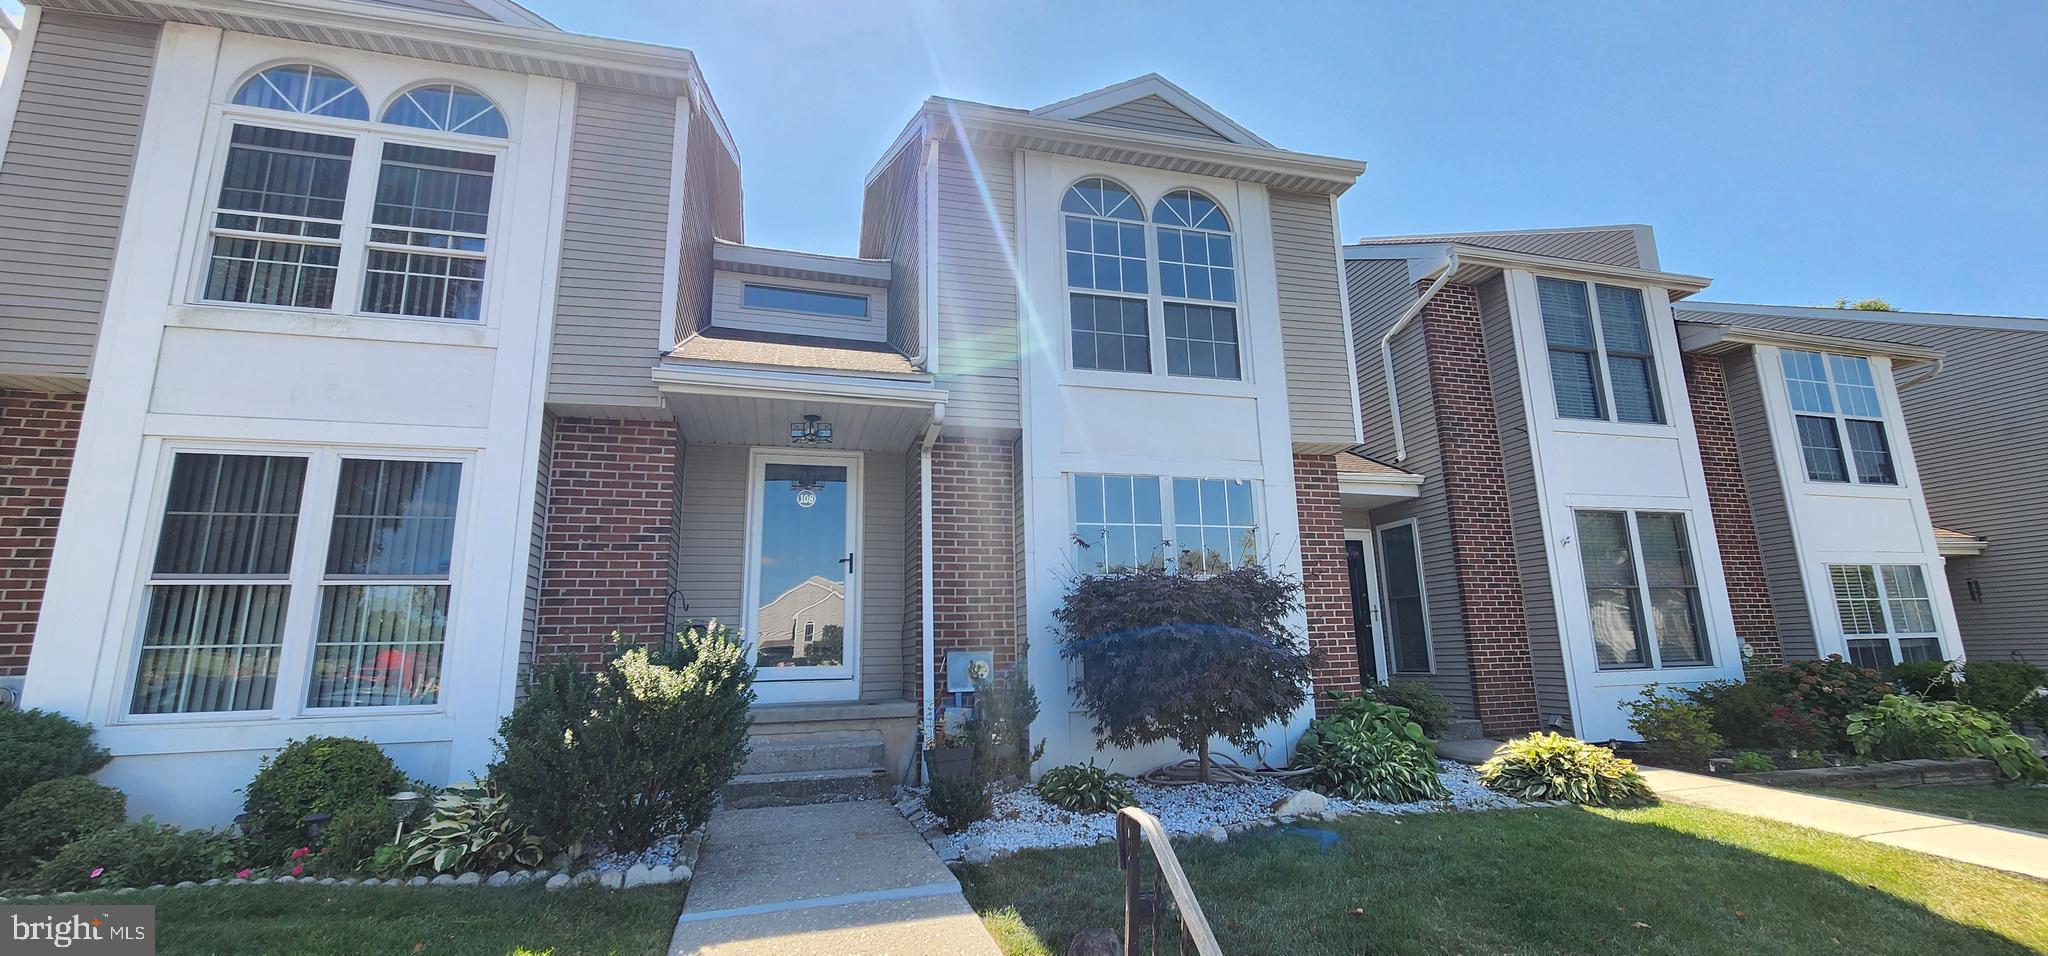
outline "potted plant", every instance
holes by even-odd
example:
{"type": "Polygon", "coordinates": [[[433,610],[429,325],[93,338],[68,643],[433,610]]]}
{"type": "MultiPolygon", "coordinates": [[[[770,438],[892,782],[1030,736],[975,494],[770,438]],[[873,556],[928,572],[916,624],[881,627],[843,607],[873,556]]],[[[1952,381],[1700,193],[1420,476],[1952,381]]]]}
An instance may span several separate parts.
{"type": "Polygon", "coordinates": [[[949,731],[943,709],[939,709],[934,716],[932,737],[924,754],[927,777],[928,781],[942,779],[967,779],[973,776],[975,753],[970,737],[949,731]]]}

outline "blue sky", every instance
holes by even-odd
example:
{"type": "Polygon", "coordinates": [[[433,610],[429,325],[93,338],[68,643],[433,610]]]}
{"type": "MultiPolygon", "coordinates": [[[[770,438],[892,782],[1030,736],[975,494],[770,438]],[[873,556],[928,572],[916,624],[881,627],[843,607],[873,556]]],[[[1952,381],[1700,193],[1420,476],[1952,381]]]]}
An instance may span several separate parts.
{"type": "Polygon", "coordinates": [[[2048,54],[2048,4],[2019,3],[1414,4],[1255,5],[1246,3],[913,2],[905,4],[772,0],[680,4],[610,0],[529,0],[529,5],[568,29],[685,46],[696,52],[744,155],[748,241],[841,254],[855,250],[862,178],[925,95],[935,93],[1028,108],[1155,70],[1282,147],[1367,160],[1371,168],[1340,204],[1345,236],[1640,221],[1656,226],[1665,267],[1715,277],[1708,299],[1825,304],[1840,296],[1884,296],[1902,308],[2048,316],[2048,54]]]}

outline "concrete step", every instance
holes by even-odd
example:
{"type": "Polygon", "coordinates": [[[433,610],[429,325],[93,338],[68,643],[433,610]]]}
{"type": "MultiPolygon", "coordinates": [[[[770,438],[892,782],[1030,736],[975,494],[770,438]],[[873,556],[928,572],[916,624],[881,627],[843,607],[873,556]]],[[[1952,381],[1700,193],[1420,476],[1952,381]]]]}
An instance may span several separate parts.
{"type": "Polygon", "coordinates": [[[741,774],[764,774],[861,769],[886,766],[885,745],[883,735],[877,730],[848,730],[787,733],[762,733],[749,735],[749,755],[741,770],[741,774]]]}
{"type": "Polygon", "coordinates": [[[1484,736],[1481,721],[1474,719],[1457,718],[1448,722],[1439,729],[1438,739],[1442,741],[1453,741],[1476,740],[1484,736]]]}
{"type": "Polygon", "coordinates": [[[721,790],[722,805],[730,809],[835,803],[885,798],[888,787],[888,773],[877,765],[862,768],[743,774],[737,776],[721,790]]]}

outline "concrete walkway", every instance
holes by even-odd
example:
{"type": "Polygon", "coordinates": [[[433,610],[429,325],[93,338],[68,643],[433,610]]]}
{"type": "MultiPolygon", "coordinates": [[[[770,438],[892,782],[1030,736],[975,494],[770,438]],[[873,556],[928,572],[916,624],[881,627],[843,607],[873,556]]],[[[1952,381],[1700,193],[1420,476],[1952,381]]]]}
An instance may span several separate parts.
{"type": "MultiPolygon", "coordinates": [[[[1726,778],[1644,766],[1640,771],[1646,782],[1665,800],[1769,819],[2041,879],[2048,879],[2048,836],[1936,815],[1883,807],[1809,793],[1739,782],[1726,778]]],[[[1446,759],[1472,764],[1484,763],[1502,744],[1496,740],[1480,740],[1439,742],[1438,754],[1446,759]]]]}
{"type": "Polygon", "coordinates": [[[956,878],[888,801],[873,801],[715,811],[708,823],[697,870],[670,946],[670,956],[731,956],[829,954],[910,954],[943,953],[995,956],[1001,952],[963,897],[956,878]]]}

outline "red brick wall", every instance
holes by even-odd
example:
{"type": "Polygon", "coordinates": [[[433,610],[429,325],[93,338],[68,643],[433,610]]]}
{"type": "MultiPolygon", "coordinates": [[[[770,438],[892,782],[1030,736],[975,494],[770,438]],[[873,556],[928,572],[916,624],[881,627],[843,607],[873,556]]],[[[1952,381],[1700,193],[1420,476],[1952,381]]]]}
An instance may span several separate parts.
{"type": "Polygon", "coordinates": [[[678,434],[672,423],[566,418],[557,419],[553,442],[540,600],[536,626],[536,658],[543,664],[567,653],[589,662],[601,656],[612,631],[651,639],[661,635],[665,628],[679,456],[678,434]]]}
{"type": "Polygon", "coordinates": [[[1016,442],[1006,438],[941,438],[932,451],[933,604],[935,689],[943,697],[946,685],[945,658],[948,650],[992,650],[997,673],[1008,673],[1019,664],[1015,572],[1016,442]]]}
{"type": "Polygon", "coordinates": [[[1312,689],[1318,714],[1328,711],[1330,690],[1358,691],[1361,681],[1354,629],[1344,535],[1344,520],[1333,456],[1298,454],[1294,455],[1297,511],[1300,525],[1303,595],[1310,647],[1321,655],[1312,689]]]}
{"type": "Polygon", "coordinates": [[[0,389],[0,677],[25,675],[84,406],[84,396],[0,389]]]}
{"type": "Polygon", "coordinates": [[[1466,286],[1446,285],[1422,315],[1454,550],[1477,718],[1490,736],[1501,737],[1537,729],[1539,714],[1506,483],[1476,290],[1466,286]]]}
{"type": "Polygon", "coordinates": [[[1718,359],[1689,354],[1683,356],[1684,371],[1723,567],[1723,573],[1738,635],[1754,652],[1751,664],[1775,664],[1783,657],[1740,460],[1740,455],[1727,403],[1724,368],[1718,359]]]}

